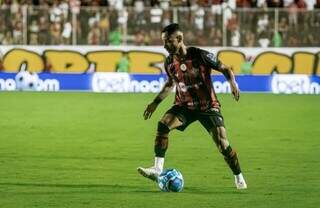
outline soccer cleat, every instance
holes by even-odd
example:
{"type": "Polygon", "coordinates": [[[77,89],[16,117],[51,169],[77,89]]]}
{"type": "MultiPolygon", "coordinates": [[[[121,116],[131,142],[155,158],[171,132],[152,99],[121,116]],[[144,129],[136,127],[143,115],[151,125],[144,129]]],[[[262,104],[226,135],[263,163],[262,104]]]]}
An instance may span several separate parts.
{"type": "Polygon", "coordinates": [[[160,175],[161,171],[157,169],[154,167],[146,168],[141,167],[137,168],[137,170],[141,175],[154,181],[157,181],[158,176],[160,175]]]}
{"type": "Polygon", "coordinates": [[[237,189],[247,189],[247,185],[241,172],[239,175],[235,175],[235,184],[237,189]]]}

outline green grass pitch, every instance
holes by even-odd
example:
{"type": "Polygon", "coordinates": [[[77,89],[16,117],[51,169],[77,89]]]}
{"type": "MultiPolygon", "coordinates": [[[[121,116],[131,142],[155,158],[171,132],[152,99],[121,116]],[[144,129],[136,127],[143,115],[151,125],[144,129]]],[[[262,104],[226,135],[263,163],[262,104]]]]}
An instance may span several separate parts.
{"type": "Polygon", "coordinates": [[[157,121],[172,104],[173,95],[166,99],[159,107],[150,120],[144,122],[142,115],[146,104],[153,99],[154,94],[104,94],[82,93],[7,93],[1,92],[0,99],[0,208],[59,207],[77,208],[98,207],[149,207],[198,207],[236,207],[255,208],[266,207],[311,208],[319,207],[320,199],[320,96],[297,95],[242,94],[239,103],[235,102],[230,95],[219,94],[228,135],[231,144],[238,152],[242,168],[248,184],[248,190],[240,191],[235,189],[232,174],[207,133],[198,123],[194,123],[184,132],[173,131],[170,135],[169,146],[165,166],[177,168],[183,173],[185,180],[185,187],[182,193],[162,193],[155,184],[137,174],[136,167],[141,166],[149,166],[153,164],[153,144],[157,121]]]}

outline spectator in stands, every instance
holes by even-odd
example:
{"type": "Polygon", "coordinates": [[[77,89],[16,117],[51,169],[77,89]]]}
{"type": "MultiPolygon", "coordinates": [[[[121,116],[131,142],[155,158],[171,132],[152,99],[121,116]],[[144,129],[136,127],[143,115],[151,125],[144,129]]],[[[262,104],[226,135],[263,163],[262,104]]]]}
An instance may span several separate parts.
{"type": "MultiPolygon", "coordinates": [[[[307,5],[304,0],[295,0],[295,3],[299,9],[306,9],[307,7],[307,5]]],[[[313,0],[309,0],[307,1],[311,1],[313,0]]]]}
{"type": "Polygon", "coordinates": [[[153,45],[161,45],[163,44],[162,41],[159,37],[161,37],[161,29],[160,31],[161,26],[160,28],[152,30],[150,30],[150,39],[151,37],[150,44],[153,45]]]}
{"type": "Polygon", "coordinates": [[[38,36],[34,34],[32,34],[31,36],[30,34],[29,43],[31,45],[39,45],[38,38],[38,36]]]}
{"type": "Polygon", "coordinates": [[[211,10],[213,14],[216,14],[221,15],[222,13],[222,5],[221,5],[223,2],[223,0],[211,0],[211,10]]]}
{"type": "Polygon", "coordinates": [[[287,45],[288,34],[289,28],[288,21],[287,17],[283,17],[285,16],[281,17],[278,25],[278,31],[281,36],[282,42],[283,40],[283,45],[287,45]]]}
{"type": "Polygon", "coordinates": [[[236,27],[231,33],[231,46],[234,47],[238,47],[240,46],[240,42],[241,36],[240,34],[239,27],[236,27]]]}
{"type": "Polygon", "coordinates": [[[265,13],[263,14],[258,17],[257,28],[257,32],[258,34],[268,29],[269,23],[269,17],[267,13],[265,13]]]}
{"type": "MultiPolygon", "coordinates": [[[[90,22],[89,19],[91,18],[91,14],[89,10],[90,9],[84,8],[83,7],[80,11],[81,15],[77,16],[77,34],[78,44],[87,44],[89,29],[90,22]]],[[[85,2],[81,1],[81,5],[82,4],[85,2]]]]}
{"type": "Polygon", "coordinates": [[[122,36],[120,28],[119,27],[114,30],[110,32],[109,37],[109,44],[112,45],[120,45],[122,41],[122,36]]]}
{"type": "Polygon", "coordinates": [[[98,25],[98,21],[96,20],[91,23],[87,39],[88,44],[92,45],[96,45],[100,44],[100,40],[101,36],[100,30],[98,25]]]}
{"type": "Polygon", "coordinates": [[[237,38],[236,36],[241,34],[237,34],[236,30],[237,30],[238,27],[239,29],[239,24],[238,20],[239,21],[237,16],[236,13],[232,13],[232,15],[227,21],[227,26],[226,24],[227,29],[228,45],[232,45],[231,44],[232,41],[236,41],[236,39],[233,40],[232,38],[234,37],[237,38]]]}
{"type": "Polygon", "coordinates": [[[210,11],[211,12],[207,12],[205,16],[205,24],[207,28],[211,28],[209,30],[212,28],[216,27],[217,22],[216,21],[216,15],[214,14],[210,11]]]}
{"type": "Polygon", "coordinates": [[[103,44],[107,44],[108,42],[108,36],[110,29],[110,27],[109,16],[107,12],[103,12],[101,16],[101,18],[99,22],[99,26],[101,33],[101,43],[103,44]]]}
{"type": "Polygon", "coordinates": [[[184,35],[184,37],[185,41],[189,43],[191,45],[195,45],[196,38],[194,33],[192,31],[188,30],[187,30],[184,35]]]}
{"type": "Polygon", "coordinates": [[[281,47],[282,45],[282,37],[278,31],[274,31],[272,39],[272,46],[275,47],[281,47]]]}
{"type": "Polygon", "coordinates": [[[145,44],[145,32],[144,30],[140,30],[136,32],[134,39],[134,44],[140,46],[145,44]]]}
{"type": "Polygon", "coordinates": [[[72,13],[75,14],[79,14],[80,12],[80,7],[81,3],[80,0],[69,0],[69,6],[71,10],[72,13]]]}
{"type": "Polygon", "coordinates": [[[236,3],[236,4],[238,8],[245,7],[245,8],[253,6],[251,5],[251,1],[249,0],[237,0],[236,3]]]}
{"type": "Polygon", "coordinates": [[[32,22],[30,26],[29,27],[29,33],[30,35],[29,44],[34,45],[38,45],[39,43],[38,39],[39,31],[39,26],[36,20],[32,20],[32,22]]]}
{"type": "Polygon", "coordinates": [[[144,33],[144,45],[150,45],[151,39],[151,38],[149,33],[143,30],[142,32],[144,33]]]}
{"type": "Polygon", "coordinates": [[[164,10],[164,12],[162,18],[162,27],[166,27],[165,26],[170,24],[172,21],[172,15],[170,11],[168,10],[164,10]]]}
{"type": "Polygon", "coordinates": [[[23,44],[23,30],[22,19],[19,19],[14,21],[13,32],[13,40],[14,44],[23,44]]]}
{"type": "Polygon", "coordinates": [[[294,33],[290,35],[288,39],[288,46],[291,47],[298,47],[299,45],[299,41],[296,33],[294,33]]]}
{"type": "Polygon", "coordinates": [[[40,45],[43,45],[51,43],[49,41],[50,30],[49,32],[50,29],[50,26],[47,16],[41,16],[38,23],[39,23],[39,35],[38,40],[40,45]]]}
{"type": "Polygon", "coordinates": [[[144,9],[144,1],[140,0],[136,0],[135,2],[134,0],[134,6],[135,16],[136,14],[135,20],[137,25],[142,25],[146,24],[146,22],[144,12],[145,12],[144,9]]]}
{"type": "Polygon", "coordinates": [[[260,8],[267,8],[268,6],[266,0],[258,0],[257,3],[257,7],[260,8]]]}
{"type": "Polygon", "coordinates": [[[208,46],[208,43],[206,35],[203,30],[198,30],[196,34],[197,40],[197,41],[196,45],[201,46],[208,46]]]}
{"type": "Polygon", "coordinates": [[[223,40],[222,42],[223,37],[222,32],[220,28],[218,28],[217,30],[216,28],[215,37],[213,39],[213,45],[216,46],[222,46],[223,42],[222,44],[223,40]]]}
{"type": "Polygon", "coordinates": [[[184,0],[174,0],[168,1],[170,0],[160,0],[160,1],[163,7],[164,4],[166,6],[164,6],[165,8],[163,9],[167,9],[170,7],[168,6],[181,7],[186,6],[190,6],[190,1],[184,0]]]}
{"type": "Polygon", "coordinates": [[[283,0],[283,5],[285,8],[289,7],[293,2],[294,4],[294,0],[283,0]]]}
{"type": "Polygon", "coordinates": [[[62,30],[61,25],[59,21],[57,21],[53,22],[50,26],[50,42],[51,40],[50,44],[53,45],[60,45],[62,42],[61,34],[62,30]]]}
{"type": "MultiPolygon", "coordinates": [[[[158,6],[157,5],[155,6],[154,7],[150,9],[150,22],[149,26],[150,30],[156,30],[157,28],[161,28],[161,23],[163,14],[163,10],[158,6]]],[[[158,37],[160,37],[159,35],[158,37]]]]}
{"type": "Polygon", "coordinates": [[[2,39],[2,43],[0,44],[5,45],[10,45],[14,43],[11,32],[10,31],[6,31],[4,38],[2,39]]]}
{"type": "Polygon", "coordinates": [[[123,10],[124,6],[124,1],[122,0],[108,0],[107,3],[108,1],[108,5],[110,9],[114,9],[119,11],[123,10]]]}
{"type": "Polygon", "coordinates": [[[267,6],[270,8],[279,7],[283,7],[283,0],[267,0],[266,3],[267,1],[267,6]]]}
{"type": "Polygon", "coordinates": [[[244,43],[244,47],[255,47],[256,45],[256,39],[255,34],[251,31],[247,31],[245,32],[244,43]]]}
{"type": "Polygon", "coordinates": [[[196,30],[200,30],[203,31],[204,29],[204,18],[205,12],[203,7],[198,7],[194,12],[194,25],[196,30]]]}
{"type": "Polygon", "coordinates": [[[114,39],[111,44],[117,44],[135,42],[141,45],[156,44],[161,44],[158,28],[164,27],[173,21],[173,6],[182,7],[188,7],[177,11],[179,24],[186,29],[185,36],[194,45],[206,43],[210,46],[222,46],[222,32],[223,24],[227,25],[227,44],[235,46],[240,42],[245,46],[254,46],[263,40],[263,31],[268,30],[274,26],[274,12],[256,18],[259,12],[248,12],[244,15],[237,16],[235,11],[236,7],[255,7],[264,8],[268,6],[273,8],[284,7],[289,9],[279,11],[279,20],[278,33],[272,33],[268,34],[269,45],[273,45],[280,34],[283,46],[293,45],[300,46],[319,46],[318,32],[320,25],[320,15],[318,11],[311,13],[314,8],[320,8],[320,0],[181,0],[154,0],[148,1],[140,0],[26,0],[0,0],[0,42],[16,44],[23,44],[27,37],[27,44],[71,44],[73,27],[76,27],[76,44],[108,44],[109,40],[114,39]],[[28,8],[27,27],[28,36],[24,37],[24,21],[22,5],[33,5],[42,6],[40,7],[28,8]],[[126,40],[122,41],[122,35],[109,31],[117,32],[115,28],[127,26],[127,33],[126,40]],[[99,25],[93,28],[89,26],[92,19],[99,25]],[[76,15],[76,23],[72,22],[71,13],[76,15]],[[131,10],[125,6],[133,7],[129,17],[124,15],[131,10]],[[80,4],[84,6],[90,6],[90,8],[80,8],[80,4]],[[298,37],[297,31],[310,31],[305,33],[300,32],[298,37]],[[222,16],[222,7],[225,11],[222,16]],[[112,33],[114,38],[109,38],[112,33]],[[143,32],[135,32],[136,29],[143,32]],[[207,37],[201,37],[206,33],[207,37]],[[237,31],[237,27],[242,30],[237,31]]]}
{"type": "Polygon", "coordinates": [[[264,48],[269,47],[270,43],[270,37],[268,31],[265,30],[263,31],[259,34],[259,36],[258,40],[259,46],[264,48]]]}
{"type": "Polygon", "coordinates": [[[309,47],[313,47],[318,45],[318,41],[316,39],[313,35],[312,33],[309,33],[307,34],[302,37],[302,41],[303,45],[309,47]]]}
{"type": "Polygon", "coordinates": [[[298,30],[297,29],[298,23],[298,8],[297,6],[294,2],[290,4],[288,8],[289,18],[289,27],[295,30],[294,31],[298,30]]]}
{"type": "Polygon", "coordinates": [[[305,3],[306,3],[306,7],[308,11],[312,11],[315,7],[316,3],[317,0],[306,0],[305,3]]]}
{"type": "Polygon", "coordinates": [[[66,20],[65,22],[64,20],[63,26],[62,35],[61,33],[63,44],[67,45],[71,44],[72,27],[72,26],[71,22],[66,20]]]}

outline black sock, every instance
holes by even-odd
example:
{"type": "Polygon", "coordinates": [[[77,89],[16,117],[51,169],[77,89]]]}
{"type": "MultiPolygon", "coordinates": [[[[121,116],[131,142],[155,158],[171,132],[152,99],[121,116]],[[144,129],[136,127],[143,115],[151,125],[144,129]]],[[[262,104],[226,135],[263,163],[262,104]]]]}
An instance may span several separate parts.
{"type": "Polygon", "coordinates": [[[168,147],[168,137],[166,136],[156,136],[155,144],[154,148],[155,156],[158,157],[165,157],[165,154],[168,147]]]}
{"type": "Polygon", "coordinates": [[[224,158],[228,165],[232,171],[234,175],[237,175],[241,173],[241,170],[237,155],[236,151],[233,150],[230,145],[224,150],[222,150],[222,154],[224,155],[224,158]]]}

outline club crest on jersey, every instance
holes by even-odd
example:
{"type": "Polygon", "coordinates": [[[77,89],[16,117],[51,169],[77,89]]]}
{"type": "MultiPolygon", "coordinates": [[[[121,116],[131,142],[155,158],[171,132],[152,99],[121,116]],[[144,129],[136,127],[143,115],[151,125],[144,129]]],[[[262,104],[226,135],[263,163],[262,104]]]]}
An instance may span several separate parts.
{"type": "Polygon", "coordinates": [[[182,71],[186,71],[187,69],[187,68],[186,64],[182,64],[181,63],[180,68],[182,71]]]}

